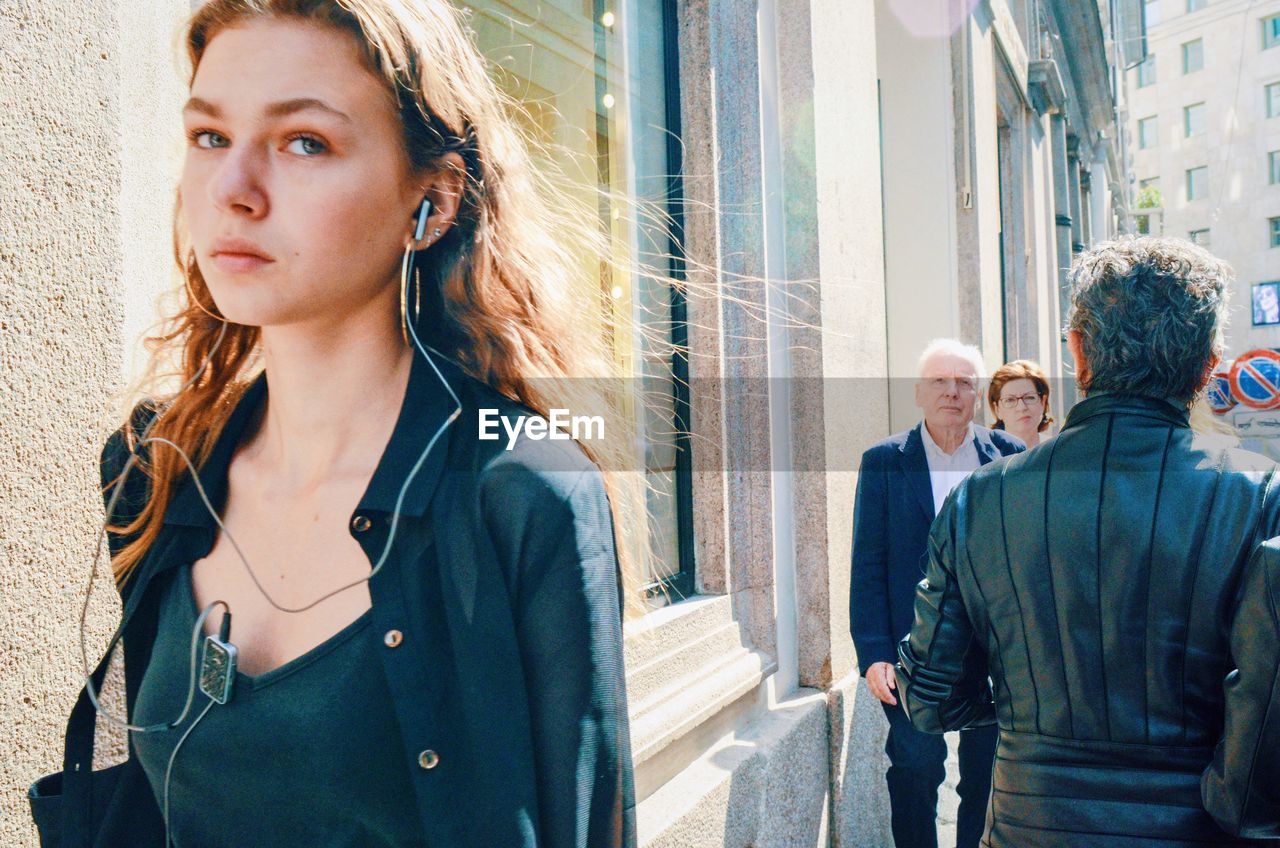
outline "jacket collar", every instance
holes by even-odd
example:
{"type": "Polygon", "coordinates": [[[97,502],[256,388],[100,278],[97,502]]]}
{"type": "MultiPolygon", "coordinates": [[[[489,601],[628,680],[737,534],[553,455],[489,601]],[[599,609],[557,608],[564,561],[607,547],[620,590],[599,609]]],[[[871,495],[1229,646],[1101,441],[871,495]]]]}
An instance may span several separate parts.
{"type": "MultiPolygon", "coordinates": [[[[899,447],[901,453],[909,484],[915,491],[918,502],[924,511],[932,518],[935,513],[932,486],[929,470],[927,453],[925,448],[923,431],[924,425],[923,421],[909,431],[906,438],[899,447]]],[[[988,464],[1001,454],[990,438],[990,430],[970,423],[973,443],[977,451],[980,466],[988,464]]]]}
{"type": "Polygon", "coordinates": [[[1100,391],[1091,394],[1071,409],[1063,426],[1064,431],[1080,425],[1089,419],[1104,414],[1122,414],[1137,415],[1164,421],[1174,426],[1189,427],[1189,410],[1168,399],[1145,395],[1124,392],[1100,391]]]}
{"type": "MultiPolygon", "coordinates": [[[[923,420],[909,431],[906,438],[899,447],[900,452],[908,459],[912,470],[928,471],[927,454],[924,442],[924,425],[923,420]]],[[[1000,453],[990,437],[990,431],[986,428],[970,423],[969,428],[972,438],[972,442],[977,451],[980,464],[984,465],[999,457],[1000,453]]]]}
{"type": "MultiPolygon", "coordinates": [[[[415,354],[404,398],[394,430],[356,510],[360,513],[392,513],[406,479],[413,474],[400,509],[401,515],[415,517],[423,516],[443,470],[452,425],[443,432],[419,469],[415,468],[432,438],[454,409],[453,399],[430,364],[419,354],[415,354]]],[[[211,503],[219,513],[224,512],[230,462],[250,423],[256,419],[268,394],[268,380],[265,372],[258,375],[241,396],[229,416],[207,460],[199,470],[199,479],[211,503]]],[[[164,524],[210,528],[217,527],[188,472],[182,479],[165,513],[164,524]]],[[[462,384],[469,378],[440,355],[432,359],[456,393],[462,394],[462,384]]]]}

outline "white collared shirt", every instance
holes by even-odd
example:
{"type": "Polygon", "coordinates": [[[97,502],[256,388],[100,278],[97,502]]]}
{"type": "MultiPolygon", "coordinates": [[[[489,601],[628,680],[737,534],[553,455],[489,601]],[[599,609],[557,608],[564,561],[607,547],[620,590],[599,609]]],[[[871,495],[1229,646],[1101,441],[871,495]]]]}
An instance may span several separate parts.
{"type": "Polygon", "coordinates": [[[946,498],[961,481],[981,465],[975,442],[974,424],[970,421],[964,440],[954,453],[948,454],[941,449],[932,438],[926,425],[922,423],[920,429],[930,472],[935,514],[939,513],[946,498]]]}

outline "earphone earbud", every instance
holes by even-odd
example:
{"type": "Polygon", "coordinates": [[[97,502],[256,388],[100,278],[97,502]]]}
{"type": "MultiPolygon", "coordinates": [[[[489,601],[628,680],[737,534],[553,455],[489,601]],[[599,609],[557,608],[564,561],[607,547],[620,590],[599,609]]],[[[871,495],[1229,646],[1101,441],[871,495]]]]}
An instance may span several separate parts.
{"type": "Polygon", "coordinates": [[[414,237],[415,241],[421,241],[425,233],[427,221],[432,210],[432,205],[429,199],[424,197],[417,217],[415,234],[414,237]]]}

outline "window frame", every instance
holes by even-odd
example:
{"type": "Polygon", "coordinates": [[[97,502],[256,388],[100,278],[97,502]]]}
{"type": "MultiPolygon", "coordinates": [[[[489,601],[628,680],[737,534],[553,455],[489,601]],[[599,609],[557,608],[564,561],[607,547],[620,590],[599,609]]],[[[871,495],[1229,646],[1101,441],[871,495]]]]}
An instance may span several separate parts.
{"type": "Polygon", "coordinates": [[[1185,181],[1185,199],[1189,202],[1205,199],[1208,195],[1208,165],[1204,165],[1186,169],[1184,177],[1185,181]],[[1193,175],[1196,173],[1203,173],[1203,194],[1192,195],[1193,175]]]}
{"type": "Polygon", "coordinates": [[[1144,0],[1142,7],[1142,12],[1144,28],[1148,28],[1160,24],[1162,19],[1160,12],[1160,0],[1144,0]],[[1152,16],[1150,12],[1154,7],[1156,13],[1152,16]]]}
{"type": "Polygon", "coordinates": [[[691,407],[688,349],[688,304],[683,285],[687,278],[685,231],[682,136],[678,0],[662,0],[662,24],[666,134],[667,200],[665,211],[668,217],[668,276],[679,284],[671,287],[668,300],[672,348],[671,364],[674,407],[675,489],[677,568],[675,572],[645,585],[642,590],[648,599],[667,597],[673,604],[696,594],[696,555],[693,492],[693,470],[690,439],[691,407]]]}
{"type": "Polygon", "coordinates": [[[1210,247],[1210,238],[1211,228],[1206,227],[1188,231],[1188,240],[1206,249],[1210,247]],[[1197,236],[1204,233],[1204,241],[1197,240],[1197,236]]]}
{"type": "Polygon", "coordinates": [[[1158,146],[1159,132],[1158,115],[1151,115],[1137,120],[1138,150],[1144,150],[1152,149],[1158,146]],[[1153,128],[1151,144],[1144,143],[1146,137],[1143,128],[1146,124],[1153,128]]]}
{"type": "Polygon", "coordinates": [[[1274,216],[1268,218],[1270,230],[1269,237],[1269,248],[1280,248],[1280,216],[1274,216]]]}
{"type": "Polygon", "coordinates": [[[1184,138],[1191,138],[1206,134],[1207,130],[1207,108],[1205,100],[1200,102],[1189,104],[1183,107],[1184,127],[1184,138]],[[1201,109],[1201,125],[1198,132],[1192,132],[1191,119],[1193,109],[1201,109]]]}
{"type": "Polygon", "coordinates": [[[1203,70],[1205,66],[1205,60],[1204,41],[1203,36],[1181,43],[1182,65],[1182,75],[1187,75],[1198,72],[1203,70]],[[1194,45],[1198,45],[1198,66],[1194,68],[1189,68],[1189,48],[1194,45]]]}
{"type": "Polygon", "coordinates": [[[1268,185],[1280,185],[1280,149],[1269,151],[1267,155],[1268,177],[1268,185]]]}
{"type": "Polygon", "coordinates": [[[1156,60],[1156,54],[1150,52],[1145,59],[1136,66],[1136,84],[1137,88],[1147,88],[1157,83],[1158,79],[1158,70],[1156,60]]]}
{"type": "Polygon", "coordinates": [[[1265,119],[1270,119],[1280,117],[1280,81],[1264,83],[1263,102],[1265,119]]]}
{"type": "Polygon", "coordinates": [[[1274,14],[1261,19],[1262,50],[1266,50],[1280,46],[1280,14],[1274,14]]]}

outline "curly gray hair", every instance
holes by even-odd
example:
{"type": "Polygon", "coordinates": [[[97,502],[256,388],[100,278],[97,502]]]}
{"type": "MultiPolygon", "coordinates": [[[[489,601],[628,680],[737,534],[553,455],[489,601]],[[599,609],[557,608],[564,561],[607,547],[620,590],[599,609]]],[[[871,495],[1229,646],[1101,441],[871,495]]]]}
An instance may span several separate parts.
{"type": "Polygon", "coordinates": [[[1077,257],[1069,273],[1072,300],[1067,328],[1079,332],[1088,369],[1079,381],[1082,391],[1119,391],[1163,397],[1190,405],[1202,388],[1208,366],[1224,351],[1223,332],[1232,273],[1228,265],[1193,243],[1181,239],[1154,237],[1125,237],[1101,244],[1077,257]]]}

